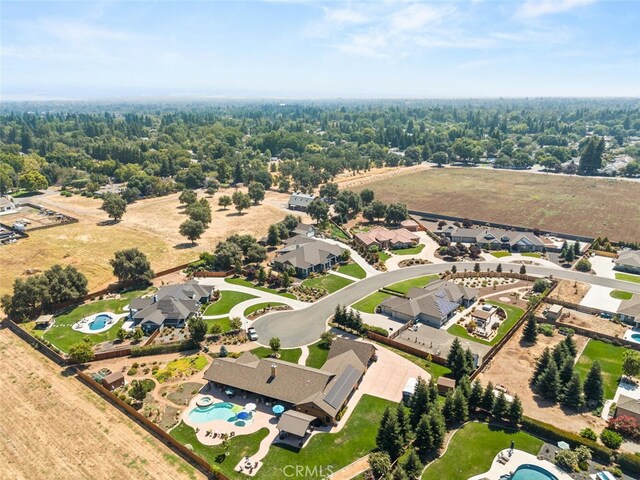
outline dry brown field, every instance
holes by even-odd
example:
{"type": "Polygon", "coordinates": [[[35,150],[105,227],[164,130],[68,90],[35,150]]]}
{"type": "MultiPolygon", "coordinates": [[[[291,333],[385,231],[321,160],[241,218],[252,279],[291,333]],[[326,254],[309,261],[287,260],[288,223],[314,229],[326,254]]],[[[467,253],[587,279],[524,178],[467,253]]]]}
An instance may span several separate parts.
{"type": "Polygon", "coordinates": [[[403,173],[399,170],[347,183],[355,192],[370,187],[381,202],[405,202],[410,209],[509,224],[513,225],[595,237],[606,236],[613,240],[640,241],[640,183],[622,180],[579,177],[477,168],[426,168],[422,167],[403,173]]]}
{"type": "Polygon", "coordinates": [[[157,479],[198,479],[206,477],[135,423],[73,377],[62,375],[59,368],[6,329],[0,329],[0,407],[2,411],[0,418],[0,464],[1,478],[20,480],[60,479],[69,480],[103,479],[110,478],[122,480],[157,479]]]}
{"type": "Polygon", "coordinates": [[[147,254],[154,270],[159,271],[197,259],[200,252],[214,250],[217,243],[233,233],[252,234],[258,238],[266,234],[270,224],[281,220],[288,211],[284,209],[289,195],[269,191],[264,202],[238,215],[232,207],[222,211],[217,204],[220,194],[232,194],[232,190],[218,192],[213,198],[208,198],[213,210],[212,223],[195,247],[178,233],[178,226],[187,218],[178,201],[178,194],[142,200],[130,205],[122,220],[116,224],[105,224],[106,213],[99,209],[101,201],[80,196],[64,197],[57,192],[49,192],[29,200],[46,207],[72,216],[79,219],[78,223],[59,226],[33,232],[30,237],[13,244],[0,247],[0,264],[2,268],[2,280],[0,284],[0,295],[9,292],[14,278],[24,277],[28,270],[43,270],[57,263],[64,265],[73,264],[88,277],[90,291],[105,287],[114,280],[109,262],[115,251],[125,248],[137,247],[147,254]]]}

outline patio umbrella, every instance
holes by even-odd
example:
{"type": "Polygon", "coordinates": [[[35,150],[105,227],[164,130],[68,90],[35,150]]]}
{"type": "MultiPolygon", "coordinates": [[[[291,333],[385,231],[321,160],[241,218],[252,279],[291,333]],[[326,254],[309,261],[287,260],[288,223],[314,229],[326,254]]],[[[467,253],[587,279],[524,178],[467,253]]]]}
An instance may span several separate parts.
{"type": "Polygon", "coordinates": [[[285,410],[284,406],[277,404],[278,405],[274,405],[272,408],[273,413],[277,415],[281,415],[285,410]]]}
{"type": "Polygon", "coordinates": [[[559,441],[557,445],[562,450],[570,450],[570,446],[567,442],[563,441],[559,441]]]}
{"type": "Polygon", "coordinates": [[[244,408],[245,410],[250,412],[256,410],[256,408],[257,408],[255,403],[247,403],[244,408]]]}
{"type": "Polygon", "coordinates": [[[233,395],[234,394],[234,390],[232,388],[228,388],[225,390],[225,394],[229,395],[233,395]]]}

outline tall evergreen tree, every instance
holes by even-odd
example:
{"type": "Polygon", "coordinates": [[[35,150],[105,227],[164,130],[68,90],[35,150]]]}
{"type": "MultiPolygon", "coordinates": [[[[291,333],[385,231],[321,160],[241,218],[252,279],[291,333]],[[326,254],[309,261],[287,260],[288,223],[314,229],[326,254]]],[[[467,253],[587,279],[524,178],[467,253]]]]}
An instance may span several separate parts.
{"type": "Polygon", "coordinates": [[[434,444],[432,430],[428,415],[423,415],[417,425],[415,432],[415,436],[414,445],[419,451],[424,453],[430,451],[434,448],[434,444]]]}
{"type": "Polygon", "coordinates": [[[538,358],[532,379],[532,384],[536,383],[538,379],[547,368],[549,364],[552,360],[551,352],[548,346],[543,351],[541,356],[538,358]]]}
{"type": "Polygon", "coordinates": [[[473,384],[471,390],[468,401],[470,410],[473,411],[481,406],[482,399],[484,391],[481,382],[477,379],[473,384]]]}
{"type": "Polygon", "coordinates": [[[489,382],[484,392],[481,403],[481,408],[487,412],[491,414],[495,400],[494,389],[492,382],[489,382]]]}
{"type": "Polygon", "coordinates": [[[469,409],[467,400],[463,392],[460,388],[457,388],[454,394],[453,399],[453,404],[454,416],[455,420],[462,422],[468,420],[469,414],[469,409]]]}
{"type": "Polygon", "coordinates": [[[521,423],[523,415],[522,403],[518,395],[516,394],[513,400],[509,406],[507,417],[508,417],[509,421],[515,424],[521,423]]]}
{"type": "Polygon", "coordinates": [[[538,379],[536,383],[536,389],[543,398],[553,401],[557,401],[560,394],[560,380],[557,366],[555,361],[550,361],[548,366],[546,369],[538,379]]]}
{"type": "Polygon", "coordinates": [[[439,449],[443,446],[446,433],[446,428],[444,416],[439,408],[435,408],[431,410],[428,416],[431,429],[432,441],[434,449],[439,449]]]}
{"type": "Polygon", "coordinates": [[[442,407],[442,413],[446,422],[450,423],[456,420],[456,415],[454,401],[454,393],[450,390],[446,394],[444,403],[442,407]]]}
{"type": "Polygon", "coordinates": [[[419,479],[422,472],[423,466],[419,458],[414,449],[411,450],[407,458],[402,467],[409,478],[414,479],[419,479]]]}
{"type": "Polygon", "coordinates": [[[403,446],[407,444],[410,440],[412,435],[412,429],[409,417],[403,404],[399,403],[396,410],[396,414],[398,426],[402,437],[403,446]]]}
{"type": "Polygon", "coordinates": [[[376,444],[379,449],[389,454],[390,458],[393,460],[397,459],[400,455],[404,446],[402,436],[395,412],[391,410],[387,407],[382,417],[376,439],[376,444]]]}
{"type": "Polygon", "coordinates": [[[585,400],[594,402],[598,405],[602,404],[604,397],[604,392],[602,372],[599,361],[595,361],[592,365],[588,373],[583,386],[585,400]]]}
{"type": "Polygon", "coordinates": [[[428,411],[431,401],[429,389],[427,384],[423,378],[418,377],[415,389],[409,401],[410,412],[409,417],[411,425],[415,427],[423,415],[428,411]]]}
{"type": "Polygon", "coordinates": [[[491,414],[497,419],[501,419],[506,417],[508,412],[509,405],[504,392],[501,391],[499,395],[497,396],[492,409],[491,414]]]}
{"type": "Polygon", "coordinates": [[[563,366],[559,373],[561,385],[566,387],[571,380],[574,374],[574,365],[572,361],[565,361],[563,366]]]}
{"type": "Polygon", "coordinates": [[[468,400],[472,389],[470,381],[468,375],[464,375],[460,380],[457,385],[457,388],[461,391],[465,398],[466,399],[468,400]]]}
{"type": "Polygon", "coordinates": [[[537,323],[533,314],[529,314],[525,327],[523,331],[523,340],[528,343],[535,344],[537,341],[537,323]]]}
{"type": "Polygon", "coordinates": [[[580,408],[584,403],[582,383],[578,374],[575,372],[570,380],[564,387],[564,392],[562,398],[562,403],[567,406],[576,409],[580,408]]]}

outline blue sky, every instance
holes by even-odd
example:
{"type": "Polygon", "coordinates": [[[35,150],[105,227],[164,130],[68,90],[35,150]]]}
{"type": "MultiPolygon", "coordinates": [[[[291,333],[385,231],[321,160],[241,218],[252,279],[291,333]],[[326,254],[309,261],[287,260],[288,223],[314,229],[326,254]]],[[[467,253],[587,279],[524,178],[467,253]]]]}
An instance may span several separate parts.
{"type": "Polygon", "coordinates": [[[572,0],[504,0],[434,1],[388,0],[337,2],[284,0],[223,2],[219,1],[40,2],[0,1],[1,52],[1,89],[2,99],[73,98],[108,98],[120,96],[208,96],[212,97],[347,98],[582,96],[640,96],[640,1],[572,0]]]}

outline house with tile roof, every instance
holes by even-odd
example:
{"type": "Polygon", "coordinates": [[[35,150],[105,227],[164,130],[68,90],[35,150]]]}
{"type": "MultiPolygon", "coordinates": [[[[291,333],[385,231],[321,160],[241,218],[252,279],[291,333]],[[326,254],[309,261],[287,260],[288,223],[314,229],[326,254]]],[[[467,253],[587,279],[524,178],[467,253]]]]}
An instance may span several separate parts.
{"type": "Polygon", "coordinates": [[[365,232],[356,233],[354,237],[356,241],[366,247],[370,248],[375,246],[380,249],[390,249],[409,248],[419,243],[419,237],[414,233],[405,228],[401,228],[390,230],[383,227],[377,227],[365,232]]]}
{"type": "Polygon", "coordinates": [[[191,316],[200,315],[201,306],[209,302],[213,290],[212,286],[201,285],[194,281],[183,284],[162,286],[153,296],[140,297],[132,300],[129,306],[129,318],[147,334],[159,329],[167,327],[183,327],[191,316]]]}
{"type": "Polygon", "coordinates": [[[640,274],[640,251],[636,250],[628,250],[619,254],[618,258],[614,260],[615,265],[614,269],[617,270],[631,273],[640,274]]]}
{"type": "Polygon", "coordinates": [[[392,297],[382,302],[379,306],[381,313],[388,315],[392,318],[405,322],[414,321],[419,321],[439,328],[455,315],[456,310],[461,306],[469,306],[477,300],[477,290],[449,281],[438,280],[422,288],[413,288],[403,297],[392,297]]]}
{"type": "MultiPolygon", "coordinates": [[[[288,408],[316,419],[325,424],[332,424],[336,422],[336,417],[346,404],[360,383],[375,353],[375,348],[372,344],[347,340],[342,340],[332,345],[327,360],[321,369],[309,367],[273,358],[260,358],[250,352],[246,352],[236,359],[228,357],[216,358],[204,374],[210,388],[221,387],[225,389],[230,387],[245,393],[257,395],[264,401],[281,403],[288,408]]],[[[296,423],[301,419],[297,418],[296,423]]]]}
{"type": "Polygon", "coordinates": [[[312,272],[321,272],[329,269],[334,265],[339,262],[341,256],[346,249],[335,244],[311,237],[298,235],[287,240],[284,247],[278,251],[274,260],[274,267],[285,272],[293,268],[296,272],[296,276],[303,278],[307,277],[312,272]]]}

